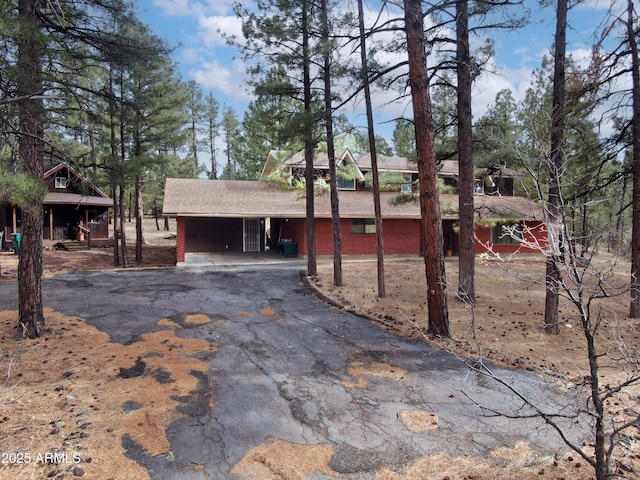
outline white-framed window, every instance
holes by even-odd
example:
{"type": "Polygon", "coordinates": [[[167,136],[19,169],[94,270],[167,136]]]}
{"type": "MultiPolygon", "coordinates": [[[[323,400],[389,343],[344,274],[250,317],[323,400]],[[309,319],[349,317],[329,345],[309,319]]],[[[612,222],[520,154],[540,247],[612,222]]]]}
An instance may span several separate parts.
{"type": "Polygon", "coordinates": [[[63,189],[67,187],[67,178],[65,177],[55,177],[55,188],[63,189]]]}
{"type": "Polygon", "coordinates": [[[351,219],[351,226],[350,230],[352,234],[376,234],[376,228],[375,219],[367,218],[360,218],[358,219],[351,219]]]}
{"type": "Polygon", "coordinates": [[[401,192],[406,193],[411,193],[412,191],[412,175],[409,173],[403,173],[403,178],[401,186],[401,192]]]}
{"type": "Polygon", "coordinates": [[[519,222],[510,222],[508,223],[499,223],[492,227],[491,234],[491,240],[493,244],[518,244],[524,242],[524,231],[523,224],[519,222]]]}
{"type": "Polygon", "coordinates": [[[337,188],[340,190],[355,190],[356,187],[355,183],[355,179],[351,178],[351,179],[342,178],[339,174],[337,177],[337,188]]]}

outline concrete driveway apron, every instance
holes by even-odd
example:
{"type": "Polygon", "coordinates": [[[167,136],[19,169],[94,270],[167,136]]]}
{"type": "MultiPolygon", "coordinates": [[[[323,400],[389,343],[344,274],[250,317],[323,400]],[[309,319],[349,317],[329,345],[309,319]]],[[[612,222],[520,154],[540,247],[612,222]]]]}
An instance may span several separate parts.
{"type": "MultiPolygon", "coordinates": [[[[146,456],[140,447],[127,438],[122,440],[129,456],[146,468],[154,479],[236,478],[228,472],[246,452],[273,437],[297,444],[330,446],[337,449],[329,464],[342,478],[369,479],[382,466],[402,466],[422,456],[438,452],[456,456],[484,456],[498,446],[514,446],[519,439],[530,443],[533,448],[549,451],[565,449],[557,434],[539,420],[512,419],[483,414],[482,405],[514,415],[523,404],[494,381],[472,372],[454,355],[420,341],[410,341],[389,333],[364,319],[330,307],[308,292],[300,279],[298,266],[226,267],[209,270],[180,268],[159,270],[69,273],[44,280],[44,304],[66,315],[78,316],[110,335],[112,342],[132,342],[140,334],[162,330],[156,323],[163,318],[179,319],[191,314],[204,314],[219,321],[177,331],[178,336],[210,339],[220,346],[209,358],[210,372],[198,379],[200,398],[212,398],[213,409],[195,395],[193,405],[167,431],[174,459],[146,456]],[[414,433],[405,427],[399,417],[404,410],[421,410],[438,414],[438,429],[414,433]],[[358,385],[349,367],[355,365],[383,365],[396,375],[366,375],[367,386],[358,385]],[[187,467],[195,463],[204,466],[199,470],[187,467]],[[274,314],[265,317],[265,308],[274,314]]],[[[495,373],[549,412],[558,412],[572,402],[544,379],[529,372],[494,368],[495,373]]],[[[1,283],[0,294],[17,309],[15,283],[1,283]]],[[[586,433],[585,421],[573,426],[568,436],[579,442],[586,433]]],[[[307,478],[320,479],[331,478],[318,473],[307,478]]]]}

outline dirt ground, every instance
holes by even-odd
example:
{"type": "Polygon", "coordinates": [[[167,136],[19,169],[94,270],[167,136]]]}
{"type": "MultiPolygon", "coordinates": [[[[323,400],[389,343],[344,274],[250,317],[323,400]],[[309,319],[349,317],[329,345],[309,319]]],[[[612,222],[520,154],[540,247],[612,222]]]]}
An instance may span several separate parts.
{"type": "MultiPolygon", "coordinates": [[[[121,439],[128,435],[151,455],[172,456],[164,430],[180,413],[181,402],[195,387],[195,377],[187,372],[207,370],[208,364],[197,358],[198,351],[216,349],[214,344],[179,338],[180,326],[165,318],[157,323],[167,328],[128,346],[111,343],[108,336],[78,318],[71,318],[47,309],[45,315],[50,332],[39,340],[14,341],[18,312],[0,310],[0,478],[68,478],[76,476],[99,479],[149,479],[143,468],[126,458],[121,439]],[[136,376],[142,357],[153,374],[136,376]],[[161,382],[165,373],[176,382],[161,382]]],[[[584,341],[574,308],[566,301],[561,302],[562,330],[556,337],[542,333],[544,308],[543,263],[541,257],[529,256],[503,260],[479,258],[476,269],[477,305],[472,309],[453,298],[457,277],[457,260],[448,258],[449,306],[452,340],[427,339],[423,334],[427,326],[424,265],[420,258],[395,258],[385,261],[386,298],[378,298],[375,258],[350,258],[344,260],[344,287],[332,287],[332,261],[320,261],[318,278],[312,282],[320,293],[346,309],[365,316],[391,332],[436,343],[451,350],[476,355],[515,368],[526,368],[549,376],[568,389],[583,384],[588,372],[584,341]]],[[[444,445],[441,454],[423,458],[400,472],[383,469],[375,474],[375,480],[535,478],[544,479],[583,479],[593,477],[590,467],[573,452],[560,452],[554,457],[536,457],[526,443],[497,448],[489,458],[449,458],[444,445]]],[[[312,471],[337,476],[327,465],[332,452],[324,447],[295,445],[274,438],[246,454],[233,472],[245,479],[302,479],[312,471]]],[[[635,353],[638,345],[638,321],[627,319],[628,295],[600,301],[603,315],[599,341],[613,353],[620,353],[622,344],[635,353]]],[[[44,256],[45,276],[72,270],[98,270],[114,268],[110,249],[93,249],[90,253],[46,250],[44,256]]],[[[143,263],[136,268],[175,266],[175,223],[169,232],[156,232],[154,223],[146,221],[143,263]]],[[[620,472],[637,479],[640,432],[635,427],[628,434],[627,450],[620,472]]],[[[4,252],[0,257],[1,281],[16,281],[17,256],[4,252]]],[[[637,401],[638,389],[609,400],[608,413],[615,414],[637,401]]],[[[603,384],[621,379],[625,372],[604,356],[603,384]]],[[[611,285],[623,285],[628,282],[629,264],[621,261],[612,271],[611,285]]],[[[428,418],[402,419],[410,428],[437,428],[437,415],[428,418]]],[[[606,269],[614,260],[602,254],[593,264],[606,269]]],[[[187,319],[195,323],[212,321],[202,314],[187,319]]],[[[370,368],[365,375],[384,375],[384,365],[379,373],[370,368]]]]}

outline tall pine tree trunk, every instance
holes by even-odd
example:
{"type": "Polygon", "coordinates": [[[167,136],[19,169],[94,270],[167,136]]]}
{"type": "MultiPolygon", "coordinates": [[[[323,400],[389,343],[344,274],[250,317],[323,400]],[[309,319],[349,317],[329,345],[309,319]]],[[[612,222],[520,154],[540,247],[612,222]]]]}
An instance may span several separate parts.
{"type": "Polygon", "coordinates": [[[360,39],[361,63],[361,72],[364,91],[367,120],[369,145],[371,160],[373,184],[374,207],[376,227],[376,246],[377,266],[378,296],[382,298],[386,297],[386,292],[384,268],[384,256],[383,225],[381,211],[380,190],[375,139],[372,104],[368,72],[364,18],[363,0],[358,0],[359,31],[360,39]]]}
{"type": "MultiPolygon", "coordinates": [[[[142,181],[140,173],[135,174],[134,197],[134,206],[130,206],[129,214],[131,215],[131,211],[135,209],[135,224],[136,232],[135,255],[135,261],[142,264],[142,255],[143,235],[142,224],[143,216],[142,193],[142,181]]],[[[135,113],[134,126],[134,146],[133,159],[139,172],[143,163],[142,156],[142,136],[141,131],[144,120],[141,110],[137,109],[135,113]]],[[[138,92],[142,88],[138,86],[138,92]]],[[[195,158],[195,150],[194,155],[195,158]]],[[[196,161],[197,164],[197,156],[196,161]]]]}
{"type": "Polygon", "coordinates": [[[209,120],[209,129],[208,133],[209,137],[210,152],[211,170],[210,179],[217,179],[217,169],[216,150],[215,146],[216,136],[216,130],[215,119],[211,118],[209,120]]]}
{"type": "Polygon", "coordinates": [[[309,16],[310,4],[309,0],[305,0],[302,5],[303,65],[304,114],[304,140],[306,195],[306,220],[307,274],[311,276],[317,276],[317,261],[316,254],[314,188],[314,156],[315,144],[313,138],[313,123],[311,77],[311,58],[309,40],[310,35],[309,16]]]}
{"type": "Polygon", "coordinates": [[[341,232],[337,183],[337,174],[333,128],[333,119],[331,85],[331,64],[327,4],[327,0],[321,0],[322,31],[324,74],[324,85],[325,119],[327,138],[327,150],[329,165],[332,226],[333,248],[333,277],[335,286],[342,286],[343,282],[342,263],[342,253],[341,232]]]}
{"type": "Polygon", "coordinates": [[[142,263],[143,257],[142,247],[144,242],[143,233],[143,214],[142,191],[142,184],[140,175],[136,175],[135,184],[135,210],[136,232],[136,237],[135,260],[138,264],[142,263]]]}
{"type": "MultiPolygon", "coordinates": [[[[19,141],[20,170],[32,178],[36,182],[41,182],[43,171],[43,124],[45,116],[42,98],[31,98],[43,93],[42,62],[44,48],[40,22],[37,16],[37,9],[41,7],[39,0],[19,0],[18,9],[19,15],[18,56],[17,63],[18,77],[17,88],[19,122],[19,141]]],[[[37,194],[29,198],[22,208],[23,220],[18,275],[19,319],[18,337],[33,338],[40,336],[45,331],[42,296],[43,214],[43,197],[37,194]]]]}
{"type": "Polygon", "coordinates": [[[638,18],[634,12],[633,0],[628,0],[627,15],[627,33],[632,61],[632,100],[633,104],[632,129],[632,170],[633,174],[632,199],[632,223],[631,278],[631,300],[629,317],[634,318],[640,318],[640,61],[636,37],[635,22],[638,18]]]}
{"type": "Polygon", "coordinates": [[[427,69],[426,46],[423,29],[423,16],[421,0],[404,0],[407,43],[409,62],[409,81],[411,90],[416,138],[416,147],[420,188],[420,205],[425,243],[425,252],[424,256],[428,294],[428,311],[429,318],[428,333],[444,337],[450,337],[449,327],[443,242],[443,234],[438,189],[431,101],[429,93],[429,81],[427,69]]]}
{"type": "Polygon", "coordinates": [[[110,149],[111,153],[110,160],[112,164],[110,173],[112,186],[111,193],[113,201],[113,235],[114,239],[113,250],[113,260],[114,266],[120,266],[119,243],[119,206],[117,198],[117,186],[118,182],[116,178],[117,165],[118,161],[118,145],[116,131],[116,104],[114,86],[114,73],[111,67],[109,69],[109,97],[108,101],[109,113],[110,143],[110,149]]]}
{"type": "Polygon", "coordinates": [[[126,242],[125,223],[125,189],[123,185],[119,185],[119,199],[118,204],[120,212],[119,211],[120,229],[120,248],[122,260],[122,266],[126,268],[128,267],[128,254],[126,242]]]}
{"type": "Polygon", "coordinates": [[[546,291],[544,329],[545,333],[554,334],[559,334],[558,312],[559,306],[559,291],[561,279],[559,265],[564,259],[563,253],[566,246],[564,204],[562,193],[563,144],[564,132],[565,68],[566,49],[567,0],[558,0],[557,9],[555,41],[551,137],[551,143],[549,167],[550,173],[550,180],[548,196],[547,217],[550,247],[550,251],[546,261],[546,291]]]}
{"type": "Polygon", "coordinates": [[[456,52],[457,86],[459,180],[459,281],[457,296],[464,302],[471,305],[475,304],[475,250],[474,227],[474,168],[472,144],[471,76],[470,69],[471,57],[470,53],[468,25],[468,0],[458,0],[456,4],[456,24],[457,46],[456,52]]]}
{"type": "Polygon", "coordinates": [[[113,260],[114,266],[120,266],[120,257],[119,240],[120,234],[119,219],[119,215],[120,211],[117,196],[117,191],[114,185],[111,189],[113,201],[113,226],[114,232],[113,239],[114,237],[113,252],[113,260]]]}

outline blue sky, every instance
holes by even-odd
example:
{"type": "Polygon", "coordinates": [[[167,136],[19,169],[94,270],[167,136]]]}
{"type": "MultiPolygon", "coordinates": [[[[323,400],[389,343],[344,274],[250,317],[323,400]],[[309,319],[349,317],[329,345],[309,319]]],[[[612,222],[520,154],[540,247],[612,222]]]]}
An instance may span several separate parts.
{"type": "MultiPolygon", "coordinates": [[[[135,0],[139,17],[157,35],[177,47],[173,56],[185,81],[194,80],[199,83],[205,92],[211,91],[220,104],[231,106],[241,120],[244,109],[252,97],[246,86],[246,73],[242,61],[233,58],[238,54],[234,48],[227,46],[218,31],[240,36],[240,20],[235,17],[232,8],[233,0],[135,0]]],[[[543,54],[547,53],[552,44],[555,27],[552,8],[540,9],[536,1],[526,0],[525,4],[531,11],[532,24],[516,31],[490,32],[495,41],[495,57],[491,60],[498,74],[485,74],[476,82],[473,103],[474,117],[479,118],[493,102],[498,91],[505,88],[511,89],[517,101],[521,99],[529,86],[533,69],[539,67],[543,54]]],[[[594,0],[581,3],[570,11],[569,20],[572,26],[568,34],[568,52],[578,59],[587,59],[593,38],[592,33],[612,3],[594,0]]],[[[380,124],[380,132],[389,138],[392,125],[387,121],[400,115],[411,116],[406,103],[388,103],[391,97],[380,94],[376,96],[377,104],[377,117],[380,124]]],[[[365,122],[360,112],[361,102],[350,110],[343,112],[352,117],[356,124],[365,122]]],[[[370,6],[379,4],[370,2],[370,6]]]]}

